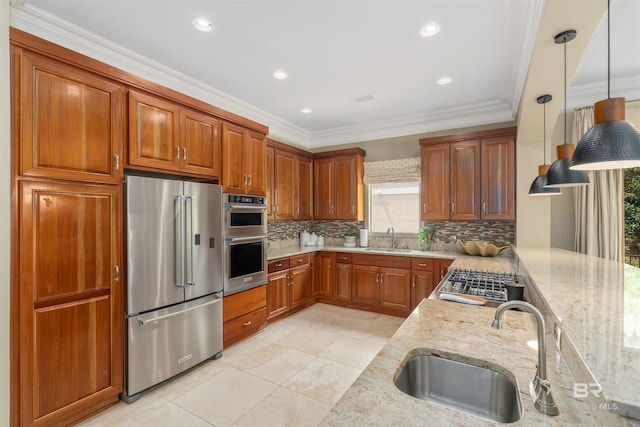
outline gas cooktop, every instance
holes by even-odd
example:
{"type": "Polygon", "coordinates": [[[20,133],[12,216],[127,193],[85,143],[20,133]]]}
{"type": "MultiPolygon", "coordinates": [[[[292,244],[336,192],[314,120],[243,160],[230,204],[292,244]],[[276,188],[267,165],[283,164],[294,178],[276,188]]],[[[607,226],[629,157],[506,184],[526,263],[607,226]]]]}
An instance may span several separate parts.
{"type": "Polygon", "coordinates": [[[508,301],[506,283],[515,284],[519,283],[518,275],[511,273],[506,273],[474,270],[456,269],[450,275],[447,280],[443,283],[439,289],[439,293],[477,296],[493,302],[501,303],[508,301]]]}

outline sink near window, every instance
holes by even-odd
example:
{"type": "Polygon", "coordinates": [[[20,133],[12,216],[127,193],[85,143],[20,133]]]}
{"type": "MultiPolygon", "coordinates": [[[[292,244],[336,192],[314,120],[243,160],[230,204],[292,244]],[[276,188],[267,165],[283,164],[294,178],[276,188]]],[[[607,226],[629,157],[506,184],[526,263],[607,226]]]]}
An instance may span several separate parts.
{"type": "Polygon", "coordinates": [[[511,423],[519,420],[522,416],[522,405],[520,400],[517,381],[514,375],[507,369],[490,362],[429,349],[419,348],[409,352],[394,376],[394,383],[398,389],[410,396],[494,422],[511,423]]]}

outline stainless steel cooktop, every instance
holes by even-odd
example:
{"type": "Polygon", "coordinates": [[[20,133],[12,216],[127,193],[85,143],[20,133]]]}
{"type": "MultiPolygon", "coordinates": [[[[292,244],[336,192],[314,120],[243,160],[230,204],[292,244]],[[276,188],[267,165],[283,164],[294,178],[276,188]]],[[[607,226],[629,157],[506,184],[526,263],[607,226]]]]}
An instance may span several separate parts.
{"type": "Polygon", "coordinates": [[[499,303],[508,301],[506,283],[520,283],[517,274],[474,270],[456,269],[451,273],[446,281],[441,286],[438,291],[439,293],[456,294],[477,296],[487,300],[499,303]]]}

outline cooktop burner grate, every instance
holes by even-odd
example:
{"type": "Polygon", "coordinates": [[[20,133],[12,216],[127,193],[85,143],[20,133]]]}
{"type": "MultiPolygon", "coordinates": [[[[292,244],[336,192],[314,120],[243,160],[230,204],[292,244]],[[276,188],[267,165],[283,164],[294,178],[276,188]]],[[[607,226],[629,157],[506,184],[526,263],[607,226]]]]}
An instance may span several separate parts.
{"type": "Polygon", "coordinates": [[[502,302],[507,301],[507,292],[505,283],[519,283],[517,274],[496,272],[473,270],[456,269],[451,274],[448,279],[439,290],[440,293],[462,294],[478,296],[491,301],[502,302]]]}

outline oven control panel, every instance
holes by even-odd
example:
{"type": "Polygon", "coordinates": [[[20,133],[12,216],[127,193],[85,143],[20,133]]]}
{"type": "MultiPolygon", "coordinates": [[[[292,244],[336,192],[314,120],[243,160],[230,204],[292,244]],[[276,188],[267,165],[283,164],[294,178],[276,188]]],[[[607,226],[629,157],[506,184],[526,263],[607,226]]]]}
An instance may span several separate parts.
{"type": "Polygon", "coordinates": [[[240,195],[229,194],[225,196],[228,203],[242,204],[259,205],[265,205],[265,197],[252,196],[240,195]]]}

